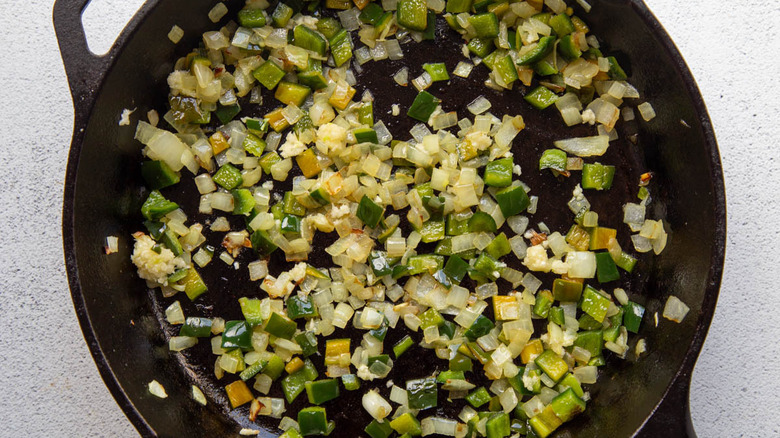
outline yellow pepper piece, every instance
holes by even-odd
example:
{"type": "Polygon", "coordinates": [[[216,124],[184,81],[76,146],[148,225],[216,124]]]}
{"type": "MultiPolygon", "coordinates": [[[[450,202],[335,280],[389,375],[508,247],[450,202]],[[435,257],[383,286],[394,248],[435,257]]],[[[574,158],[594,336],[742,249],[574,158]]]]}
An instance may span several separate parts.
{"type": "Polygon", "coordinates": [[[333,365],[345,367],[349,365],[351,357],[350,354],[350,339],[336,339],[332,340],[328,340],[326,343],[325,365],[333,365]]]}
{"type": "Polygon", "coordinates": [[[209,138],[209,142],[211,145],[213,151],[213,155],[217,155],[223,151],[229,148],[229,144],[221,132],[217,131],[209,138]]]}
{"type": "Polygon", "coordinates": [[[292,358],[292,360],[285,365],[285,371],[289,374],[295,373],[297,371],[303,368],[304,367],[304,363],[300,358],[296,356],[296,357],[292,358]]]}
{"type": "Polygon", "coordinates": [[[528,342],[521,352],[521,359],[524,365],[530,363],[533,359],[544,351],[543,345],[540,339],[533,339],[528,342]]]}
{"type": "Polygon", "coordinates": [[[232,407],[236,408],[253,400],[254,398],[251,392],[244,381],[239,380],[226,386],[225,389],[232,407]]]}
{"type": "Polygon", "coordinates": [[[615,239],[616,237],[617,230],[609,228],[601,227],[595,227],[591,232],[589,250],[596,250],[607,249],[609,245],[610,239],[615,239]]]}
{"type": "Polygon", "coordinates": [[[282,106],[264,116],[264,119],[266,119],[271,127],[275,132],[280,132],[289,127],[290,125],[284,117],[282,113],[282,106]]]}
{"type": "Polygon", "coordinates": [[[329,103],[333,106],[340,110],[344,110],[351,101],[357,90],[350,86],[345,82],[342,81],[337,85],[329,99],[329,103]]]}
{"type": "Polygon", "coordinates": [[[319,174],[322,170],[319,164],[317,157],[312,148],[310,148],[305,151],[297,156],[295,159],[303,174],[307,178],[311,178],[319,174]]]}
{"type": "Polygon", "coordinates": [[[506,321],[507,320],[515,320],[519,318],[520,308],[519,303],[514,296],[494,296],[493,299],[494,312],[496,320],[506,321]]]}

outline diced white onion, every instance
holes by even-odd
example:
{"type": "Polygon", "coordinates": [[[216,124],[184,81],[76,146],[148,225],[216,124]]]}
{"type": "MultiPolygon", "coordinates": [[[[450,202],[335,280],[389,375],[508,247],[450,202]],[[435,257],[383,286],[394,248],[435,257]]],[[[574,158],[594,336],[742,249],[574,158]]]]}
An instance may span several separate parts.
{"type": "Polygon", "coordinates": [[[682,322],[685,317],[690,309],[687,305],[674,295],[670,295],[668,298],[663,311],[663,317],[670,320],[678,323],[682,322]]]}

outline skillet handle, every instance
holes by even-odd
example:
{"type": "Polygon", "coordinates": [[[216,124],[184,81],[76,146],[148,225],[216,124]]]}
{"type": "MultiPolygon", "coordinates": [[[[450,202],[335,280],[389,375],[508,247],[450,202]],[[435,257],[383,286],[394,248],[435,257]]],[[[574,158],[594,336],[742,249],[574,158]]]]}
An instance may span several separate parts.
{"type": "Polygon", "coordinates": [[[678,438],[697,438],[691,419],[689,398],[691,377],[691,371],[687,369],[677,376],[675,381],[670,388],[655,411],[633,438],[655,438],[659,437],[678,438]]]}
{"type": "Polygon", "coordinates": [[[56,0],[53,9],[53,23],[70,88],[74,101],[74,105],[79,108],[92,99],[106,71],[114,56],[114,50],[103,56],[97,56],[89,50],[84,28],[81,17],[84,10],[91,0],[56,0]]]}

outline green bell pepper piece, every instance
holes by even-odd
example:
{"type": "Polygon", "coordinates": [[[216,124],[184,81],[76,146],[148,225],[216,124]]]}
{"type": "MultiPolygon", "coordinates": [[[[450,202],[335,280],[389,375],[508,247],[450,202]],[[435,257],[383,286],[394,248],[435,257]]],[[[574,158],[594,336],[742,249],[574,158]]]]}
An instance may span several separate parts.
{"type": "Polygon", "coordinates": [[[258,255],[265,256],[269,255],[278,248],[270,239],[270,237],[266,231],[262,230],[253,232],[250,239],[252,246],[258,254],[258,255]]]}
{"type": "Polygon", "coordinates": [[[179,332],[179,336],[196,337],[209,337],[211,334],[212,321],[210,318],[194,317],[187,317],[179,332]]]}
{"type": "Polygon", "coordinates": [[[581,331],[577,333],[577,337],[574,343],[574,345],[584,349],[590,352],[592,357],[600,356],[602,351],[603,343],[603,330],[593,330],[591,331],[581,331]]]}
{"type": "Polygon", "coordinates": [[[288,317],[293,320],[302,318],[309,319],[319,317],[319,314],[309,295],[304,296],[296,295],[288,297],[286,304],[288,317]]]}
{"type": "Polygon", "coordinates": [[[510,418],[507,413],[501,412],[490,416],[485,426],[486,428],[486,438],[503,438],[507,437],[511,434],[510,425],[510,418]]]}
{"type": "Polygon", "coordinates": [[[293,44],[304,49],[314,52],[321,56],[325,56],[327,49],[327,42],[325,38],[316,31],[303,25],[297,25],[293,30],[293,44]]]}
{"type": "Polygon", "coordinates": [[[449,360],[449,369],[452,371],[459,371],[461,372],[472,371],[473,367],[472,359],[460,353],[456,353],[454,357],[449,360]]]}
{"type": "Polygon", "coordinates": [[[550,168],[559,172],[565,172],[567,165],[567,153],[558,149],[549,149],[544,151],[540,159],[539,166],[539,170],[550,168]]]}
{"type": "Polygon", "coordinates": [[[316,337],[313,332],[307,331],[294,336],[294,338],[296,343],[301,347],[303,356],[307,357],[317,353],[317,349],[318,341],[316,337]]]}
{"type": "Polygon", "coordinates": [[[451,79],[447,71],[446,65],[443,63],[423,63],[423,69],[428,72],[431,78],[432,82],[443,81],[447,81],[451,79]]]}
{"type": "Polygon", "coordinates": [[[473,214],[469,220],[468,225],[470,232],[484,232],[495,233],[497,230],[497,226],[495,221],[492,216],[484,212],[478,211],[473,214]]]}
{"type": "MultiPolygon", "coordinates": [[[[407,112],[407,116],[427,124],[429,118],[440,102],[440,100],[428,92],[423,90],[418,93],[409,109],[407,112]]],[[[415,0],[406,0],[409,1],[417,1],[415,0]]]]}
{"type": "Polygon", "coordinates": [[[408,395],[408,405],[410,409],[417,409],[422,410],[435,407],[437,406],[437,397],[438,395],[436,382],[434,378],[424,378],[422,379],[410,380],[406,382],[406,388],[408,395]]]}
{"type": "Polygon", "coordinates": [[[469,328],[463,335],[471,341],[474,341],[478,338],[487,334],[496,326],[490,319],[483,315],[479,315],[472,324],[469,328]]]}
{"type": "Polygon", "coordinates": [[[545,109],[556,102],[559,98],[559,96],[546,87],[540,85],[524,96],[524,99],[534,107],[541,110],[545,109]]]}
{"type": "Polygon", "coordinates": [[[323,380],[304,383],[309,402],[316,405],[319,405],[336,398],[340,395],[339,388],[339,381],[336,379],[327,379],[323,380]]]}
{"type": "Polygon", "coordinates": [[[397,342],[393,347],[393,352],[396,358],[398,358],[410,348],[414,343],[413,339],[409,335],[405,335],[402,339],[397,342]]]}
{"type": "Polygon", "coordinates": [[[487,390],[483,387],[479,387],[471,392],[465,397],[469,404],[475,408],[478,408],[486,403],[490,402],[491,397],[487,390]]]}
{"type": "Polygon", "coordinates": [[[337,67],[339,67],[351,59],[353,55],[351,38],[349,33],[346,29],[342,29],[329,39],[331,54],[337,67]]]}
{"type": "MultiPolygon", "coordinates": [[[[552,50],[555,44],[556,37],[552,36],[547,36],[541,38],[530,50],[519,56],[517,63],[520,65],[531,65],[544,59],[552,50]]],[[[517,38],[520,39],[520,33],[517,33],[517,38]]],[[[518,47],[522,46],[521,41],[517,45],[518,47]]]]}
{"type": "Polygon", "coordinates": [[[399,25],[408,29],[416,31],[425,31],[428,25],[427,3],[423,0],[399,0],[397,4],[397,21],[399,25]]]}
{"type": "Polygon", "coordinates": [[[419,422],[415,416],[408,412],[390,421],[391,428],[400,434],[408,434],[408,436],[418,436],[422,435],[422,430],[419,422]]]}
{"type": "Polygon", "coordinates": [[[363,430],[372,438],[389,438],[393,434],[393,430],[390,425],[388,420],[381,422],[374,420],[363,430]]]}
{"type": "Polygon", "coordinates": [[[153,190],[149,195],[141,208],[142,215],[149,220],[156,220],[173,211],[179,208],[178,204],[167,199],[157,190],[153,190]]]}
{"type": "Polygon", "coordinates": [[[524,211],[530,204],[530,199],[521,185],[517,184],[497,191],[495,196],[500,209],[505,218],[508,218],[524,211]]]}
{"type": "Polygon", "coordinates": [[[468,263],[466,262],[460,257],[456,255],[451,255],[443,269],[445,274],[453,281],[457,283],[461,282],[467,273],[470,267],[468,263]]]}
{"type": "Polygon", "coordinates": [[[157,190],[176,184],[180,181],[180,177],[179,173],[174,171],[163,161],[144,161],[141,166],[141,173],[147,185],[147,187],[153,190],[157,190]]]}
{"type": "Polygon", "coordinates": [[[579,302],[583,288],[583,283],[575,281],[560,279],[556,279],[553,283],[552,292],[555,300],[565,302],[579,302]]]}
{"type": "Polygon", "coordinates": [[[511,185],[513,172],[514,163],[512,158],[503,158],[487,163],[483,176],[483,180],[487,186],[498,187],[507,187],[511,185]]]}
{"type": "Polygon", "coordinates": [[[585,290],[584,290],[580,307],[585,313],[589,315],[596,321],[600,323],[603,322],[611,302],[610,300],[602,295],[595,289],[590,286],[586,286],[585,290]]]}
{"type": "Polygon", "coordinates": [[[295,322],[273,311],[265,327],[265,331],[274,336],[286,339],[291,339],[295,333],[297,326],[295,322]]]}
{"type": "Polygon", "coordinates": [[[268,364],[268,360],[260,360],[252,365],[244,369],[239,375],[239,376],[243,381],[247,381],[263,371],[268,364]]]}
{"type": "Polygon", "coordinates": [[[613,182],[615,171],[615,166],[609,165],[603,165],[599,163],[595,163],[593,164],[584,164],[582,172],[582,189],[588,189],[605,190],[611,188],[613,182]]]}
{"type": "Polygon", "coordinates": [[[645,307],[635,302],[630,301],[622,307],[624,311],[623,318],[623,324],[629,332],[638,333],[645,310],[645,307]]]}
{"type": "Polygon", "coordinates": [[[214,175],[212,180],[227,190],[232,190],[243,184],[243,179],[241,173],[237,168],[226,162],[214,175]]]}
{"type": "Polygon", "coordinates": [[[282,79],[285,75],[285,71],[272,61],[268,60],[262,64],[256,69],[252,73],[256,80],[268,90],[272,90],[282,79]]]}
{"type": "Polygon", "coordinates": [[[235,320],[225,322],[225,329],[222,334],[221,347],[224,349],[233,349],[238,348],[247,350],[252,348],[251,340],[252,334],[252,327],[244,320],[235,320]]]}
{"type": "Polygon", "coordinates": [[[470,52],[479,57],[482,58],[486,57],[493,50],[494,46],[493,39],[491,38],[473,38],[467,43],[467,47],[470,52]]]}
{"type": "Polygon", "coordinates": [[[560,381],[568,371],[568,365],[561,357],[551,350],[545,350],[544,352],[535,358],[536,365],[549,377],[556,382],[560,381]]]}
{"type": "Polygon", "coordinates": [[[301,435],[305,436],[316,435],[327,435],[330,428],[325,408],[319,407],[308,407],[298,411],[298,423],[301,435]]]}
{"type": "Polygon", "coordinates": [[[243,27],[252,28],[261,27],[265,26],[266,22],[266,18],[263,9],[243,9],[238,12],[238,18],[239,24],[243,27]]]}
{"type": "Polygon", "coordinates": [[[620,276],[617,267],[609,252],[600,252],[596,253],[597,271],[597,278],[600,284],[606,283],[617,280],[621,277],[620,276]]]}
{"type": "Polygon", "coordinates": [[[373,201],[367,195],[363,195],[357,209],[356,216],[367,225],[374,228],[379,224],[383,217],[384,213],[384,208],[373,201]]]}
{"type": "Polygon", "coordinates": [[[497,16],[491,12],[487,12],[469,16],[469,22],[474,28],[476,32],[476,37],[481,38],[497,38],[499,31],[499,24],[497,16]]]}
{"type": "Polygon", "coordinates": [[[555,415],[564,422],[570,421],[574,416],[585,411],[586,403],[570,388],[554,397],[550,404],[555,415]]]}

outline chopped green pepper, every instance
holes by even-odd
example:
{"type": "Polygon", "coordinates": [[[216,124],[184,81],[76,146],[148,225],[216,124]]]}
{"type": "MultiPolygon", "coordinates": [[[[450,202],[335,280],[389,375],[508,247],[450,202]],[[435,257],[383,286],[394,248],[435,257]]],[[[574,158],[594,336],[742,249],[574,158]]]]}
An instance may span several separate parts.
{"type": "Polygon", "coordinates": [[[467,273],[469,269],[469,264],[460,257],[456,255],[451,255],[443,269],[445,274],[452,280],[457,283],[461,282],[467,273]]]}
{"type": "Polygon", "coordinates": [[[324,37],[320,35],[317,31],[303,25],[297,25],[293,30],[293,44],[304,49],[314,52],[321,56],[326,55],[327,43],[324,37]]]}
{"type": "Polygon", "coordinates": [[[427,11],[427,3],[423,0],[399,0],[397,4],[397,21],[399,25],[408,29],[418,31],[425,31],[428,25],[427,20],[428,16],[427,11]]]}
{"type": "Polygon", "coordinates": [[[617,267],[609,252],[600,252],[596,253],[597,271],[597,278],[600,283],[606,283],[617,280],[621,277],[620,276],[617,267]]]}
{"type": "Polygon", "coordinates": [[[366,195],[363,195],[357,209],[356,216],[367,225],[374,228],[379,224],[384,214],[384,208],[377,204],[366,195]]]}
{"type": "Polygon", "coordinates": [[[266,18],[263,9],[243,9],[238,12],[238,19],[241,26],[250,28],[263,27],[266,23],[266,18]]]}
{"type": "Polygon", "coordinates": [[[240,113],[241,109],[239,104],[224,106],[220,104],[214,112],[222,124],[226,124],[232,120],[240,113]]]}
{"type": "Polygon", "coordinates": [[[627,331],[634,333],[638,333],[641,322],[645,311],[645,307],[635,302],[630,301],[622,307],[624,311],[623,318],[623,325],[625,326],[627,331]]]}
{"type": "Polygon", "coordinates": [[[510,425],[510,418],[507,413],[501,412],[490,416],[485,426],[486,428],[486,438],[503,438],[507,437],[511,434],[510,425]]]}
{"type": "Polygon", "coordinates": [[[410,409],[417,409],[422,410],[438,406],[437,405],[437,386],[434,378],[424,378],[422,379],[410,380],[406,382],[406,388],[408,395],[408,405],[410,409]]]}
{"type": "Polygon", "coordinates": [[[479,315],[472,324],[469,328],[464,334],[465,337],[472,341],[474,341],[478,338],[487,334],[496,326],[490,319],[483,315],[479,315]]]}
{"type": "Polygon", "coordinates": [[[561,357],[551,350],[546,350],[534,359],[536,365],[549,377],[556,382],[560,381],[568,371],[568,365],[561,357]]]}
{"type": "Polygon", "coordinates": [[[397,342],[393,347],[393,352],[396,358],[400,357],[403,353],[407,351],[415,343],[409,335],[405,335],[402,339],[397,342]]]}
{"type": "Polygon", "coordinates": [[[212,321],[210,318],[194,317],[187,317],[179,332],[179,336],[198,337],[209,337],[211,334],[212,321]]]}
{"type": "Polygon", "coordinates": [[[504,158],[488,162],[486,165],[483,176],[484,183],[488,186],[497,187],[507,187],[511,185],[513,172],[514,163],[512,158],[504,158]]]}
{"type": "Polygon", "coordinates": [[[555,300],[565,302],[576,302],[580,300],[583,288],[583,283],[577,281],[561,279],[554,279],[552,291],[555,300]]]}
{"type": "Polygon", "coordinates": [[[545,109],[556,102],[560,97],[546,87],[540,85],[524,96],[524,99],[534,107],[541,110],[545,109]]]}
{"type": "Polygon", "coordinates": [[[274,336],[286,339],[291,339],[295,333],[297,327],[295,322],[275,312],[272,312],[265,327],[265,331],[274,336]]]}
{"type": "Polygon", "coordinates": [[[224,349],[232,349],[236,348],[245,349],[251,349],[252,347],[251,341],[252,333],[251,326],[244,320],[235,320],[225,322],[225,329],[222,334],[221,347],[224,349]]]}
{"type": "Polygon", "coordinates": [[[313,404],[318,405],[334,399],[339,396],[339,384],[337,379],[326,379],[324,380],[314,381],[305,383],[305,387],[309,402],[313,404]]]}
{"type": "Polygon", "coordinates": [[[144,161],[141,166],[141,173],[147,185],[147,187],[153,190],[157,190],[176,184],[180,181],[180,177],[179,173],[174,171],[163,161],[144,161]]]}
{"type": "Polygon", "coordinates": [[[423,63],[423,69],[430,75],[432,82],[443,81],[451,80],[447,70],[445,63],[423,63]]]}
{"type": "Polygon", "coordinates": [[[577,333],[577,337],[574,343],[574,345],[584,349],[591,353],[591,357],[595,357],[601,355],[603,344],[603,334],[602,330],[595,330],[591,331],[581,331],[577,333]]]}
{"type": "Polygon", "coordinates": [[[298,423],[301,435],[305,436],[316,435],[327,435],[331,427],[327,420],[327,416],[325,408],[319,407],[309,407],[301,409],[298,413],[298,423]]]}
{"type": "Polygon", "coordinates": [[[497,191],[495,196],[500,209],[504,217],[508,218],[524,211],[530,204],[530,199],[521,185],[517,184],[497,191]]]}
{"type": "Polygon", "coordinates": [[[467,395],[466,399],[474,408],[478,408],[483,405],[489,402],[491,397],[487,390],[483,387],[479,387],[467,395]]]}
{"type": "Polygon", "coordinates": [[[484,212],[478,211],[473,214],[469,220],[468,225],[469,231],[474,233],[479,232],[484,232],[495,233],[497,230],[497,226],[495,221],[492,216],[484,212]]]}
{"type": "MultiPolygon", "coordinates": [[[[439,104],[440,100],[428,92],[423,90],[418,93],[408,111],[407,110],[407,115],[412,118],[422,122],[427,123],[429,118],[439,104]]],[[[406,0],[409,1],[417,1],[415,0],[406,0]]]]}
{"type": "Polygon", "coordinates": [[[469,16],[469,22],[474,28],[476,32],[476,37],[481,38],[497,38],[499,31],[499,25],[497,16],[493,12],[489,12],[469,16]]]}
{"type": "Polygon", "coordinates": [[[141,208],[142,215],[149,220],[156,220],[173,211],[180,207],[177,203],[167,200],[158,190],[153,190],[149,195],[141,208]]]}
{"type": "Polygon", "coordinates": [[[567,153],[558,149],[549,149],[544,151],[540,159],[539,166],[539,170],[550,168],[559,172],[565,172],[567,165],[567,153]]]}
{"type": "Polygon", "coordinates": [[[247,381],[263,371],[268,364],[268,360],[259,360],[259,361],[250,366],[246,368],[241,372],[239,376],[243,381],[247,381]]]}
{"type": "Polygon", "coordinates": [[[588,189],[605,190],[611,188],[613,182],[615,171],[615,166],[609,165],[603,165],[599,163],[595,163],[593,164],[584,164],[582,172],[582,189],[588,189]]]}
{"type": "Polygon", "coordinates": [[[252,73],[256,80],[267,89],[272,90],[281,81],[285,74],[284,70],[272,61],[268,60],[261,65],[256,69],[252,73]]]}
{"type": "Polygon", "coordinates": [[[408,412],[392,420],[390,423],[391,428],[400,434],[408,434],[408,436],[418,436],[422,435],[422,430],[419,422],[415,416],[408,412]]]}
{"type": "Polygon", "coordinates": [[[252,133],[247,133],[247,134],[241,146],[249,153],[257,157],[261,157],[267,145],[265,141],[256,135],[252,133]]]}
{"type": "Polygon", "coordinates": [[[555,415],[564,422],[571,420],[576,415],[584,411],[586,406],[585,402],[579,397],[577,395],[572,388],[570,388],[553,398],[550,404],[555,415]]]}
{"type": "Polygon", "coordinates": [[[213,180],[218,184],[227,190],[232,190],[239,186],[244,182],[240,171],[235,166],[225,162],[213,176],[213,180]]]}
{"type": "MultiPolygon", "coordinates": [[[[542,60],[553,48],[557,37],[551,36],[545,36],[540,39],[531,49],[518,57],[517,63],[520,65],[530,65],[542,60]]],[[[516,37],[519,39],[522,33],[518,32],[516,37]]],[[[518,47],[522,46],[522,42],[518,42],[518,47]]]]}
{"type": "Polygon", "coordinates": [[[559,40],[558,50],[561,55],[565,58],[570,61],[576,60],[582,56],[582,52],[577,41],[575,40],[574,35],[570,34],[563,37],[559,40]]]}
{"type": "Polygon", "coordinates": [[[586,286],[585,291],[584,289],[581,305],[581,309],[599,323],[603,322],[611,302],[610,300],[602,295],[595,289],[590,286],[586,286]]]}
{"type": "Polygon", "coordinates": [[[278,248],[271,240],[270,237],[266,231],[262,230],[253,232],[250,239],[252,246],[259,255],[268,256],[278,248]]]}
{"type": "Polygon", "coordinates": [[[374,419],[364,430],[371,438],[389,438],[393,434],[393,430],[390,425],[388,421],[380,422],[374,419]]]}
{"type": "Polygon", "coordinates": [[[199,296],[208,291],[205,283],[202,279],[199,274],[193,267],[187,270],[187,275],[183,281],[185,288],[185,293],[190,300],[195,300],[199,296]]]}
{"type": "Polygon", "coordinates": [[[352,51],[352,44],[350,34],[344,29],[340,29],[334,36],[330,38],[329,42],[332,56],[337,67],[339,67],[351,59],[353,54],[352,51]]]}
{"type": "Polygon", "coordinates": [[[286,304],[288,317],[293,320],[302,318],[309,319],[319,317],[319,314],[309,295],[302,296],[298,295],[293,295],[288,298],[286,304]]]}

